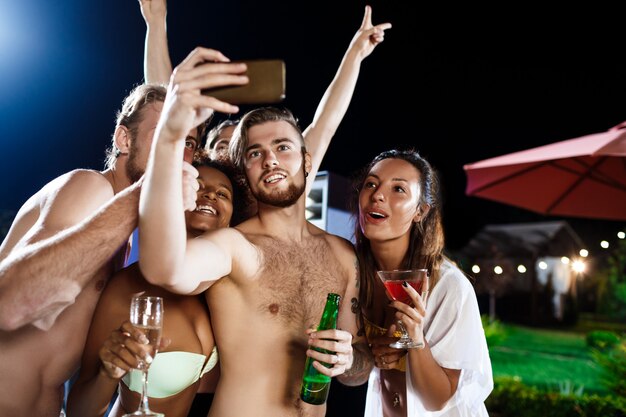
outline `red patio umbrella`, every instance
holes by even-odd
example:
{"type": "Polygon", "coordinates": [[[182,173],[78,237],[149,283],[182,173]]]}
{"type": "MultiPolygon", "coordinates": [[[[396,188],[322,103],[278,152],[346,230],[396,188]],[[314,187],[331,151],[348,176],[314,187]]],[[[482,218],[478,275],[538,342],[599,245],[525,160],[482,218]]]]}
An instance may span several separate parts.
{"type": "Polygon", "coordinates": [[[598,133],[509,154],[465,165],[467,180],[466,195],[480,197],[516,206],[543,214],[615,220],[626,220],[626,121],[605,132],[598,133]]]}

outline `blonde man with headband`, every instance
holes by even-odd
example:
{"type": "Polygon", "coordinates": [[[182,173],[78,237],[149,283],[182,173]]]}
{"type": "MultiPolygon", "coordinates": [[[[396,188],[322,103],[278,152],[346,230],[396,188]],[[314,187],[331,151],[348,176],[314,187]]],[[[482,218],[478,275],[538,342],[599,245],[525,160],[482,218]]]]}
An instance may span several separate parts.
{"type": "Polygon", "coordinates": [[[62,407],[64,383],[77,369],[94,308],[111,273],[122,266],[128,238],[136,224],[140,182],[147,159],[153,132],[159,117],[166,91],[162,86],[143,85],[134,89],[125,100],[117,118],[113,141],[114,151],[110,152],[106,169],[102,171],[77,169],[62,175],[48,183],[26,201],[19,211],[0,249],[0,375],[0,416],[58,416],[62,407]]]}

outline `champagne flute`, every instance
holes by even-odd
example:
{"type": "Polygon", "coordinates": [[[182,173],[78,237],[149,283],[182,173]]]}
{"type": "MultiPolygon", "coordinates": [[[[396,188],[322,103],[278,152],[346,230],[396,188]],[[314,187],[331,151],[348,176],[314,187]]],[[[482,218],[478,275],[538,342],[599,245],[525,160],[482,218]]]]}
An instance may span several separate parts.
{"type": "MultiPolygon", "coordinates": [[[[426,296],[427,294],[422,293],[424,286],[428,287],[428,274],[426,269],[416,269],[412,270],[377,271],[378,275],[385,287],[387,295],[389,299],[399,301],[409,305],[413,303],[403,287],[403,282],[407,282],[410,285],[421,295],[426,296]]],[[[410,338],[407,331],[402,322],[398,320],[397,324],[402,334],[400,339],[388,345],[393,348],[400,349],[421,348],[424,344],[421,342],[415,341],[410,338]]]]}
{"type": "MultiPolygon", "coordinates": [[[[153,359],[157,352],[160,342],[163,324],[163,298],[157,297],[139,295],[133,297],[130,306],[130,320],[133,326],[141,331],[147,338],[149,342],[149,353],[153,359]]],[[[141,398],[138,410],[132,413],[126,414],[122,417],[164,417],[163,414],[154,412],[149,409],[148,402],[147,388],[148,370],[150,365],[147,361],[139,360],[137,368],[142,374],[142,389],[141,398]]]]}

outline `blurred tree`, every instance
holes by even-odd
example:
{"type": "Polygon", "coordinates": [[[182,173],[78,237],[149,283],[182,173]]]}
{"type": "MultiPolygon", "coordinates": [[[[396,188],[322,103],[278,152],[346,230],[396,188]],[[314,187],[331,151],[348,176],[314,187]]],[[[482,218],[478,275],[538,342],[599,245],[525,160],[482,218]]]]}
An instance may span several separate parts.
{"type": "Polygon", "coordinates": [[[599,301],[598,308],[599,312],[606,315],[610,318],[618,320],[626,320],[626,239],[620,239],[615,248],[608,257],[606,271],[604,271],[606,278],[598,287],[598,297],[599,301]]]}

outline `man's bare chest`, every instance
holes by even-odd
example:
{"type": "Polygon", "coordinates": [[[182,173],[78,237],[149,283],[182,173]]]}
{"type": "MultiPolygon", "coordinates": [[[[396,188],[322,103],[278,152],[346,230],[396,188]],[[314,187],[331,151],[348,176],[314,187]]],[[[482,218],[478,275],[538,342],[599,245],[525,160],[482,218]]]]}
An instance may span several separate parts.
{"type": "Polygon", "coordinates": [[[347,280],[346,272],[328,244],[322,240],[317,240],[304,245],[271,245],[262,244],[262,265],[255,283],[259,310],[275,319],[307,327],[316,324],[320,317],[329,292],[339,293],[342,297],[345,292],[347,280]]]}

